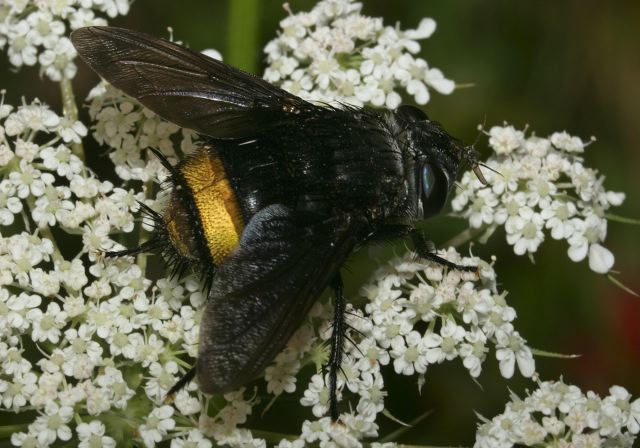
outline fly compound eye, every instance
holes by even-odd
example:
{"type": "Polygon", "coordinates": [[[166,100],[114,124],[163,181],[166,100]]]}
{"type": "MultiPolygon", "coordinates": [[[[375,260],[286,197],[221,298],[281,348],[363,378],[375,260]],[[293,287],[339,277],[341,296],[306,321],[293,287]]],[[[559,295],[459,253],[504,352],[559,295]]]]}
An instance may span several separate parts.
{"type": "Polygon", "coordinates": [[[436,179],[433,167],[428,163],[423,166],[422,171],[422,187],[423,201],[429,200],[434,190],[436,179]]]}
{"type": "Polygon", "coordinates": [[[447,199],[449,188],[449,182],[448,177],[440,167],[426,162],[421,169],[422,198],[423,214],[424,219],[430,217],[438,213],[443,207],[447,199]]]}

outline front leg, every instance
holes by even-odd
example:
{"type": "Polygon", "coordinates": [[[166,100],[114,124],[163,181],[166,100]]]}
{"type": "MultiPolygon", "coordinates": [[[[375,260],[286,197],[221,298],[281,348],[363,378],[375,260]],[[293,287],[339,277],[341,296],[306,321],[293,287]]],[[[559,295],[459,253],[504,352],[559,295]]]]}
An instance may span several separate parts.
{"type": "Polygon", "coordinates": [[[469,272],[477,272],[477,266],[469,266],[459,265],[449,261],[441,257],[436,254],[432,244],[425,239],[421,231],[410,226],[399,224],[392,224],[382,227],[369,237],[368,241],[386,241],[409,236],[414,244],[414,249],[418,256],[421,258],[435,262],[449,268],[469,272]]]}
{"type": "Polygon", "coordinates": [[[410,232],[410,236],[413,242],[415,251],[419,257],[432,261],[452,269],[469,272],[477,272],[478,268],[477,266],[471,266],[459,265],[443,258],[437,255],[429,243],[426,241],[422,232],[416,229],[412,229],[410,232]]]}

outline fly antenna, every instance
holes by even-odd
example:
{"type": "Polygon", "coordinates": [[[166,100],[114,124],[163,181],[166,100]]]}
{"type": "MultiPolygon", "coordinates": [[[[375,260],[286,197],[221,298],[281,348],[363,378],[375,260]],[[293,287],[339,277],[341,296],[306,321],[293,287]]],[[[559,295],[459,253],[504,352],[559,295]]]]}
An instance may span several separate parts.
{"type": "Polygon", "coordinates": [[[478,126],[478,133],[473,144],[464,148],[462,158],[464,163],[468,165],[482,184],[486,186],[488,183],[482,172],[481,167],[485,168],[497,174],[501,174],[484,163],[478,161],[480,153],[475,148],[479,141],[482,134],[483,134],[486,123],[486,114],[483,119],[483,123],[478,126]]]}

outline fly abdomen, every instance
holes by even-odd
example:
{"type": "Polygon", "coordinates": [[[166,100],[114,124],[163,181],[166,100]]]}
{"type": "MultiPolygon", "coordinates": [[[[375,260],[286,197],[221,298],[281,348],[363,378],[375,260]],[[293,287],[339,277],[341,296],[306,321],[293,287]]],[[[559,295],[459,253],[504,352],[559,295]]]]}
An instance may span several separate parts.
{"type": "Polygon", "coordinates": [[[244,225],[240,210],[235,193],[228,179],[222,162],[214,150],[200,149],[182,163],[178,168],[191,195],[199,223],[201,227],[208,252],[214,263],[220,264],[226,257],[238,244],[244,225]]]}
{"type": "Polygon", "coordinates": [[[216,152],[210,148],[199,148],[175,167],[171,167],[167,160],[162,161],[171,171],[172,190],[168,205],[161,216],[154,217],[154,237],[168,263],[173,269],[172,275],[181,275],[187,268],[192,267],[201,272],[205,285],[210,284],[216,266],[222,263],[238,244],[245,225],[237,199],[221,160],[216,152]]]}

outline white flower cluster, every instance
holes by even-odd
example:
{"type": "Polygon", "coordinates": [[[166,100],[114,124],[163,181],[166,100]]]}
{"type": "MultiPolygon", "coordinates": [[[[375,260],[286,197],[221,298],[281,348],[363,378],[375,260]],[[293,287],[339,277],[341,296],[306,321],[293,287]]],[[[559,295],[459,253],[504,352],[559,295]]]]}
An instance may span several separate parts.
{"type": "Polygon", "coordinates": [[[268,65],[263,78],[301,97],[315,102],[339,102],[356,105],[366,105],[395,109],[401,102],[400,90],[404,90],[419,104],[426,104],[430,98],[430,88],[444,94],[450,94],[455,88],[454,82],[446,78],[439,69],[429,67],[426,61],[415,55],[421,50],[418,41],[430,37],[436,28],[435,21],[429,18],[422,19],[417,29],[402,30],[398,27],[384,26],[381,18],[368,17],[361,14],[362,4],[351,0],[323,0],[318,2],[310,12],[292,13],[280,22],[281,32],[265,48],[268,65]]]}
{"type": "MultiPolygon", "coordinates": [[[[448,250],[441,254],[453,263],[479,265],[478,274],[446,270],[442,266],[418,261],[410,254],[391,260],[361,292],[367,304],[362,311],[349,306],[344,358],[337,383],[341,414],[337,424],[328,417],[327,342],[331,336],[332,306],[318,302],[287,346],[265,370],[264,379],[223,397],[205,397],[192,382],[167,404],[165,395],[196,357],[201,309],[205,299],[198,281],[192,275],[182,279],[149,279],[145,256],[107,259],[100,252],[119,246],[111,237],[120,234],[132,242],[146,236],[145,229],[135,224],[140,202],[159,209],[159,201],[149,200],[153,187],[168,174],[146,148],[156,148],[175,163],[194,149],[194,134],[163,120],[117,90],[100,83],[89,95],[89,110],[94,138],[111,149],[109,155],[125,187],[98,180],[83,160],[82,143],[88,129],[74,118],[62,117],[37,101],[16,108],[0,103],[0,411],[20,414],[31,422],[10,437],[13,446],[48,446],[65,442],[83,447],[114,447],[132,441],[150,448],[161,442],[172,447],[251,446],[307,447],[360,447],[379,436],[378,415],[386,409],[382,366],[392,365],[397,374],[415,376],[420,385],[429,366],[458,358],[474,378],[493,349],[503,377],[512,377],[517,366],[522,376],[534,376],[535,366],[531,350],[512,325],[516,315],[497,288],[493,265],[448,250]],[[294,441],[263,431],[257,439],[250,429],[252,415],[268,412],[272,402],[285,394],[291,394],[314,418],[300,417],[300,433],[294,441]],[[304,383],[300,374],[315,368],[315,373],[304,383]]],[[[321,0],[310,13],[292,14],[282,22],[282,34],[267,47],[271,65],[264,77],[308,99],[394,107],[400,103],[399,86],[423,105],[429,98],[428,87],[449,94],[455,85],[414,55],[420,50],[417,40],[427,38],[436,28],[432,20],[424,19],[416,30],[402,31],[360,14],[361,5],[347,0],[321,0]]],[[[128,0],[17,0],[0,4],[0,48],[6,47],[13,66],[41,64],[51,80],[73,77],[73,49],[64,34],[79,26],[105,24],[95,13],[111,16],[128,12],[128,0]]],[[[469,195],[458,211],[477,197],[513,195],[516,206],[534,178],[517,177],[544,155],[553,160],[543,166],[564,173],[573,187],[554,183],[553,200],[564,201],[572,218],[584,217],[587,206],[601,220],[606,207],[622,201],[622,196],[604,192],[595,172],[579,167],[581,160],[566,153],[582,148],[582,142],[560,133],[552,137],[547,149],[510,147],[508,133],[497,128],[491,132],[497,155],[492,166],[505,174],[501,164],[512,158],[513,182],[496,176],[488,191],[463,180],[469,195]],[[576,163],[575,173],[569,176],[561,160],[576,163]]],[[[624,420],[630,433],[638,433],[637,402],[630,404],[625,390],[614,389],[605,416],[597,422],[600,437],[619,436],[601,432],[624,420]]],[[[597,257],[605,234],[584,230],[582,239],[570,244],[597,257]]],[[[526,193],[523,207],[542,204],[544,185],[540,184],[535,204],[526,193]]],[[[577,235],[578,224],[564,219],[561,224],[577,235]]],[[[373,448],[391,448],[395,443],[367,443],[373,448]]],[[[500,224],[495,220],[478,226],[500,224]]]]}
{"type": "MultiPolygon", "coordinates": [[[[302,421],[298,441],[281,441],[279,446],[362,446],[362,439],[378,437],[377,415],[384,410],[385,389],[380,367],[392,363],[397,373],[423,375],[428,365],[460,358],[473,376],[478,376],[490,346],[494,346],[503,376],[512,376],[516,363],[526,377],[534,373],[532,353],[512,326],[515,314],[495,288],[495,274],[490,264],[482,264],[479,275],[445,270],[440,266],[416,262],[409,254],[377,272],[375,281],[362,291],[369,301],[363,312],[350,308],[348,339],[338,383],[342,424],[333,424],[327,415],[329,402],[328,377],[321,369],[328,359],[326,341],[330,338],[331,306],[317,304],[299,331],[265,371],[265,392],[242,390],[228,395],[212,417],[205,410],[207,401],[194,384],[178,393],[172,406],[163,403],[163,397],[184,370],[178,352],[193,358],[196,354],[199,309],[204,299],[196,281],[190,277],[179,282],[160,279],[153,284],[129,258],[103,259],[96,252],[114,246],[110,234],[133,231],[138,200],[153,205],[141,191],[121,189],[97,180],[70,147],[86,134],[86,128],[61,118],[43,105],[36,103],[14,109],[2,105],[1,161],[8,178],[2,181],[3,224],[16,224],[15,215],[21,215],[24,231],[0,238],[0,265],[3,273],[0,305],[2,368],[9,376],[0,380],[0,395],[4,408],[19,413],[33,407],[40,414],[25,432],[16,433],[11,440],[18,446],[38,443],[43,446],[74,437],[113,446],[115,435],[106,433],[107,411],[126,408],[134,398],[147,404],[147,417],[135,429],[146,447],[171,437],[172,446],[211,446],[210,437],[218,444],[232,446],[266,446],[266,440],[254,438],[250,430],[242,428],[257,405],[297,391],[301,405],[309,407],[316,420],[302,421]],[[62,253],[51,232],[53,227],[79,240],[79,252],[62,253]],[[298,385],[298,373],[314,367],[318,369],[307,384],[298,385]],[[23,350],[27,338],[38,344],[40,352],[23,350]],[[85,409],[81,425],[71,419],[76,409],[85,409]],[[126,381],[135,372],[145,373],[141,382],[126,381]]],[[[113,89],[100,86],[91,94],[90,113],[96,120],[94,135],[114,149],[111,154],[117,172],[126,179],[152,181],[161,170],[154,157],[145,159],[133,148],[156,147],[169,155],[181,145],[187,152],[192,145],[191,134],[184,134],[113,89]]],[[[442,255],[457,263],[478,263],[451,250],[442,255]]]]}
{"type": "Polygon", "coordinates": [[[166,172],[158,158],[146,151],[147,147],[161,151],[173,164],[177,163],[177,156],[186,154],[195,149],[192,140],[196,134],[189,130],[180,128],[176,125],[162,119],[134,99],[102,81],[89,93],[89,114],[94,123],[93,136],[101,144],[107,145],[114,150],[109,152],[109,156],[115,165],[117,175],[124,180],[140,180],[144,182],[157,180],[158,174],[166,172]],[[176,154],[175,146],[180,148],[176,154]]]}
{"type": "MultiPolygon", "coordinates": [[[[159,279],[152,285],[141,268],[130,259],[105,259],[97,252],[114,246],[110,233],[132,232],[139,201],[145,201],[143,192],[115,187],[110,183],[97,180],[72,148],[88,133],[83,124],[59,116],[42,103],[35,102],[15,108],[0,102],[0,318],[0,411],[20,413],[37,411],[37,415],[25,431],[14,433],[10,441],[17,446],[46,446],[76,437],[82,446],[116,446],[115,435],[105,433],[105,424],[121,424],[109,420],[109,411],[125,410],[133,397],[148,408],[161,404],[163,395],[178,377],[173,351],[180,351],[195,357],[198,337],[197,312],[204,300],[198,281],[189,277],[179,282],[159,279]],[[144,372],[151,373],[141,382],[130,378],[142,378],[144,372]]],[[[139,428],[133,427],[148,446],[172,428],[166,408],[157,407],[139,428]]],[[[175,406],[184,416],[200,411],[200,400],[183,391],[176,399],[175,406]]],[[[198,435],[192,431],[183,439],[176,433],[174,443],[197,440],[198,435]]],[[[203,437],[199,446],[211,446],[203,437]]]]}
{"type": "Polygon", "coordinates": [[[548,231],[553,239],[565,239],[569,245],[568,256],[573,261],[578,262],[588,257],[590,269],[598,273],[608,273],[614,263],[614,255],[602,245],[607,233],[606,211],[612,206],[619,206],[624,200],[625,194],[605,190],[604,177],[597,170],[586,167],[581,156],[586,145],[581,139],[563,132],[555,133],[547,138],[530,135],[506,125],[493,127],[488,131],[489,143],[494,152],[485,164],[496,172],[483,169],[488,185],[483,185],[474,174],[468,172],[463,175],[458,191],[451,204],[455,213],[467,219],[471,228],[492,231],[499,226],[504,226],[507,241],[518,255],[535,253],[548,231]]]}
{"type": "Polygon", "coordinates": [[[640,399],[632,400],[628,391],[621,386],[614,386],[609,389],[610,395],[601,399],[596,393],[589,391],[585,394],[578,387],[559,382],[541,382],[538,389],[528,394],[524,400],[512,393],[512,401],[507,404],[504,412],[479,426],[475,448],[508,448],[516,446],[538,447],[545,446],[564,448],[632,447],[640,428],[640,399]]]}
{"type": "MultiPolygon", "coordinates": [[[[454,249],[441,254],[451,261],[463,264],[480,264],[479,274],[449,270],[437,264],[417,261],[414,254],[409,253],[390,262],[375,273],[371,282],[361,290],[366,302],[364,312],[349,308],[345,353],[338,379],[338,391],[342,406],[351,410],[340,415],[341,425],[333,424],[327,415],[329,401],[328,374],[320,371],[313,376],[303,393],[301,404],[310,407],[318,420],[304,422],[300,438],[295,442],[283,441],[280,446],[307,446],[312,443],[327,446],[362,447],[362,439],[378,437],[377,414],[384,410],[385,390],[381,367],[392,363],[396,374],[416,376],[419,385],[428,366],[460,358],[472,377],[478,377],[491,346],[494,350],[504,377],[512,377],[516,365],[524,376],[533,376],[535,364],[530,348],[514,328],[515,311],[505,303],[506,293],[497,293],[495,273],[491,265],[474,258],[461,257],[454,249]]],[[[326,340],[332,335],[329,325],[332,314],[331,308],[317,304],[310,314],[312,320],[302,328],[266,372],[267,389],[277,394],[283,391],[290,393],[296,389],[296,376],[304,362],[319,365],[326,361],[326,340]]]]}
{"type": "Polygon", "coordinates": [[[441,265],[417,261],[414,254],[409,253],[393,261],[374,275],[374,282],[362,290],[370,302],[366,306],[366,313],[373,323],[372,334],[379,346],[389,350],[396,373],[405,375],[424,374],[428,366],[460,358],[472,377],[478,377],[491,345],[494,349],[502,375],[507,378],[512,377],[516,363],[523,377],[531,377],[535,372],[535,364],[531,350],[513,326],[516,311],[505,303],[506,292],[497,292],[495,271],[491,265],[476,258],[462,257],[453,248],[441,254],[448,260],[458,264],[479,266],[479,274],[445,269],[441,265]]]}
{"type": "Polygon", "coordinates": [[[98,15],[105,15],[111,18],[128,13],[130,0],[11,0],[0,2],[0,50],[6,46],[10,63],[15,67],[40,65],[41,71],[54,81],[59,81],[63,78],[71,79],[75,76],[76,66],[73,61],[76,56],[76,52],[68,37],[69,32],[80,27],[96,25],[106,25],[106,20],[98,15]]]}

